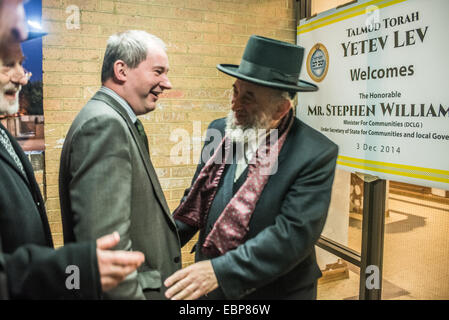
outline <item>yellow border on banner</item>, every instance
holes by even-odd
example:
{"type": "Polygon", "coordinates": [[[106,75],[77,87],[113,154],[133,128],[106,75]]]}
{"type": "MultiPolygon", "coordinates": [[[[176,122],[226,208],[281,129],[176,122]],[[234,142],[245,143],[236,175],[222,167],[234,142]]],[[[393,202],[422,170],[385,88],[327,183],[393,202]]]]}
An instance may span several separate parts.
{"type": "Polygon", "coordinates": [[[369,2],[344,10],[316,20],[304,25],[298,26],[297,29],[297,35],[305,33],[331,24],[351,18],[360,15],[365,14],[365,10],[367,6],[376,5],[380,9],[386,7],[399,3],[407,1],[408,0],[389,0],[385,2],[385,0],[374,0],[369,2]]]}
{"type": "Polygon", "coordinates": [[[360,12],[358,11],[364,10],[367,6],[376,4],[387,1],[392,1],[390,0],[373,0],[373,1],[355,6],[335,13],[329,15],[310,22],[306,24],[298,26],[297,27],[298,30],[304,29],[327,20],[330,20],[338,18],[339,16],[343,16],[352,12],[355,11],[360,12]]]}
{"type": "Polygon", "coordinates": [[[414,178],[447,183],[449,184],[449,175],[449,171],[436,169],[418,167],[416,166],[403,165],[391,163],[369,160],[359,159],[350,157],[342,156],[338,156],[337,164],[350,167],[372,171],[381,172],[395,175],[399,175],[414,178]],[[420,171],[424,174],[406,172],[396,169],[401,169],[417,171],[420,171]],[[446,175],[448,178],[440,177],[433,176],[432,174],[446,175]],[[371,166],[374,165],[383,166],[387,168],[380,168],[371,166]],[[359,164],[345,162],[345,160],[348,161],[358,162],[359,164]]]}

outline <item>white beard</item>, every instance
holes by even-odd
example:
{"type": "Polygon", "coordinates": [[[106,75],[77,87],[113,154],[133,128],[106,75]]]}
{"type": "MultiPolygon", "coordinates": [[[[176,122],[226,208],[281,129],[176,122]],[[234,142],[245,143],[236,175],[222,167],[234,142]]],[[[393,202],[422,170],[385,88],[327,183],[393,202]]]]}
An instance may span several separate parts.
{"type": "Polygon", "coordinates": [[[236,124],[235,114],[232,110],[227,114],[226,123],[225,134],[229,136],[232,142],[243,143],[248,143],[248,141],[255,141],[256,137],[260,136],[262,131],[268,130],[269,126],[269,120],[267,116],[262,119],[255,119],[253,122],[255,123],[251,126],[244,126],[236,124]]]}
{"type": "Polygon", "coordinates": [[[8,101],[4,96],[5,88],[2,88],[0,92],[0,114],[7,115],[14,114],[18,112],[19,106],[19,94],[21,87],[19,87],[18,91],[17,91],[15,99],[11,101],[8,101]]]}

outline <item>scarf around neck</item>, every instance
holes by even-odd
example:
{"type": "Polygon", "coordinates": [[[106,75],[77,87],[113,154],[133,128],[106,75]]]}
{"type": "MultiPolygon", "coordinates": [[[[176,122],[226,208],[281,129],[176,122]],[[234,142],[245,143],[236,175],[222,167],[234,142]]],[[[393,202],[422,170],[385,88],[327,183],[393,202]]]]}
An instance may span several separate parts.
{"type": "MultiPolygon", "coordinates": [[[[266,137],[264,143],[260,144],[252,161],[248,165],[248,176],[244,183],[234,195],[222,212],[205,240],[201,249],[203,253],[209,257],[219,256],[243,243],[246,235],[249,230],[249,222],[259,198],[270,176],[277,167],[278,156],[294,120],[292,109],[282,120],[277,129],[278,136],[272,129],[266,137]]],[[[201,229],[206,225],[210,208],[217,192],[220,181],[227,163],[232,163],[232,143],[230,138],[226,135],[223,139],[213,155],[205,164],[191,188],[186,198],[174,212],[174,218],[191,226],[201,229]]]]}

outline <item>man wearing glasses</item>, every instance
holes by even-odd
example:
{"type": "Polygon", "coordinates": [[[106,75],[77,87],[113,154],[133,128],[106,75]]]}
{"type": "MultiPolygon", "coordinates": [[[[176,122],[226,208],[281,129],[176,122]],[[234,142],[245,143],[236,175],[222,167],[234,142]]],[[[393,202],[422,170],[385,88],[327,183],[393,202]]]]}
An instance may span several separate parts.
{"type": "Polygon", "coordinates": [[[0,112],[4,114],[13,114],[17,112],[19,107],[19,93],[23,85],[26,85],[32,73],[26,71],[22,66],[24,58],[18,44],[9,49],[11,51],[4,58],[0,58],[0,112]]]}

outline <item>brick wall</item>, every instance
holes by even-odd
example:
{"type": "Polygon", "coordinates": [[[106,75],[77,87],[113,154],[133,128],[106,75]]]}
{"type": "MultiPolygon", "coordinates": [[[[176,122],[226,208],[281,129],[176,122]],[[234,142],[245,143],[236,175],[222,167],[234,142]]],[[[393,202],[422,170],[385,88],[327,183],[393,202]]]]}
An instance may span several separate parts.
{"type": "MultiPolygon", "coordinates": [[[[162,38],[167,43],[170,65],[170,78],[174,87],[159,100],[157,110],[142,117],[149,140],[152,159],[171,210],[175,209],[184,190],[190,183],[199,157],[190,153],[188,164],[176,164],[170,161],[170,152],[175,146],[190,145],[192,150],[201,146],[199,138],[212,120],[226,115],[229,109],[229,96],[233,79],[216,70],[216,63],[239,63],[246,41],[252,33],[295,43],[295,0],[157,0],[124,1],[90,0],[43,0],[43,26],[50,33],[43,40],[44,101],[46,155],[45,159],[46,203],[51,227],[56,246],[63,245],[58,192],[58,179],[59,161],[63,140],[74,117],[100,86],[100,73],[103,55],[108,36],[116,32],[131,29],[143,29],[162,38]],[[189,134],[191,138],[181,141],[181,136],[173,136],[176,140],[170,140],[170,134],[182,130],[189,134]],[[76,7],[80,10],[79,29],[74,29],[76,21],[76,7]]],[[[185,264],[191,263],[190,245],[183,249],[183,259],[185,264]]]]}

